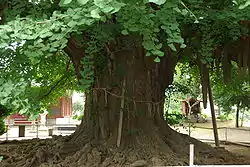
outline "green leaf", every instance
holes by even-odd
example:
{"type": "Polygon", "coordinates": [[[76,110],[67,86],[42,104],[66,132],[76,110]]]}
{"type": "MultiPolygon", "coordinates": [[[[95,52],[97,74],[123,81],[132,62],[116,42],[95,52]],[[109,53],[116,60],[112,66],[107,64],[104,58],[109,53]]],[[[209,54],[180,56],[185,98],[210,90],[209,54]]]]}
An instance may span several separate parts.
{"type": "Polygon", "coordinates": [[[24,114],[29,110],[27,108],[24,108],[20,110],[19,112],[20,114],[24,114]]]}
{"type": "Polygon", "coordinates": [[[0,156],[0,163],[3,159],[3,156],[0,156]]]}
{"type": "Polygon", "coordinates": [[[247,0],[245,4],[241,4],[239,7],[239,9],[243,9],[250,5],[250,0],[248,0],[248,2],[247,0]]]}
{"type": "Polygon", "coordinates": [[[180,47],[181,48],[185,48],[186,46],[183,42],[180,47]]]}
{"type": "Polygon", "coordinates": [[[172,9],[179,13],[181,13],[181,10],[177,7],[176,7],[172,9]]]}
{"type": "Polygon", "coordinates": [[[121,33],[124,35],[128,35],[130,33],[126,30],[122,30],[121,33]]]}
{"type": "Polygon", "coordinates": [[[152,53],[148,52],[147,51],[146,56],[151,56],[151,54],[152,53]]]}
{"type": "Polygon", "coordinates": [[[154,49],[155,45],[153,41],[149,40],[145,40],[147,41],[143,41],[143,45],[146,50],[150,50],[154,49]]]}
{"type": "Polygon", "coordinates": [[[41,38],[44,38],[52,36],[54,34],[51,32],[47,32],[45,33],[40,35],[41,38]]]}
{"type": "Polygon", "coordinates": [[[161,5],[163,4],[167,1],[165,0],[149,0],[149,2],[156,3],[154,4],[161,5]]]}
{"type": "Polygon", "coordinates": [[[63,0],[62,4],[63,3],[65,5],[71,3],[72,0],[63,0]]]}
{"type": "Polygon", "coordinates": [[[84,5],[90,0],[77,0],[78,3],[82,5],[84,5]]]}
{"type": "Polygon", "coordinates": [[[118,12],[124,5],[125,7],[125,4],[120,2],[116,2],[112,4],[113,8],[114,8],[112,12],[110,13],[112,14],[118,12]]]}
{"type": "Polygon", "coordinates": [[[158,57],[157,57],[153,60],[158,63],[160,62],[160,58],[158,57]]]}
{"type": "Polygon", "coordinates": [[[77,22],[73,20],[71,21],[67,24],[67,25],[72,28],[73,27],[77,25],[77,22]]]}
{"type": "Polygon", "coordinates": [[[188,10],[184,9],[181,11],[181,14],[185,16],[188,12],[188,10]]]}
{"type": "Polygon", "coordinates": [[[7,43],[0,43],[0,48],[5,48],[9,45],[7,43]]]}
{"type": "Polygon", "coordinates": [[[158,50],[154,50],[153,52],[152,50],[152,54],[162,57],[164,56],[164,53],[162,51],[158,50]]]}
{"type": "Polygon", "coordinates": [[[171,43],[167,45],[174,51],[177,51],[173,43],[171,43]]]}
{"type": "Polygon", "coordinates": [[[114,8],[112,6],[108,6],[104,8],[102,8],[102,12],[107,13],[111,12],[114,8]]]}
{"type": "Polygon", "coordinates": [[[99,16],[100,11],[99,8],[97,8],[91,11],[91,16],[94,18],[101,18],[100,14],[99,16]]]}

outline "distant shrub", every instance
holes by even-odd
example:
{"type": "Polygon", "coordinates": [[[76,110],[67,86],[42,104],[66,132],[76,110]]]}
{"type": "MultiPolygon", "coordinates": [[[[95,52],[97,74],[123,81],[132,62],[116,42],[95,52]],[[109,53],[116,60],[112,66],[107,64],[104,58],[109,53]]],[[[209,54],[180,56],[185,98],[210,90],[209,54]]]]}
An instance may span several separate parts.
{"type": "Polygon", "coordinates": [[[232,118],[234,117],[230,114],[223,114],[218,117],[221,121],[226,121],[234,119],[232,118]]]}
{"type": "Polygon", "coordinates": [[[173,112],[171,113],[166,114],[168,113],[166,113],[165,117],[167,122],[169,125],[173,125],[180,124],[182,121],[183,123],[184,118],[185,118],[183,114],[179,112],[173,112]]]}

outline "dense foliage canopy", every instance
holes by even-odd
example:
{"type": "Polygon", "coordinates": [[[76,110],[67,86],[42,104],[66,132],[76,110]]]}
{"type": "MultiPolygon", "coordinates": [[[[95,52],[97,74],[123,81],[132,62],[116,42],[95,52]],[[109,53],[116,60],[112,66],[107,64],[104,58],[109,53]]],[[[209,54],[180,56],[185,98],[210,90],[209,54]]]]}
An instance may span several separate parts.
{"type": "MultiPolygon", "coordinates": [[[[49,143],[53,149],[52,155],[46,146],[46,153],[41,158],[39,148],[28,166],[34,166],[35,161],[46,162],[50,155],[60,166],[114,166],[129,165],[137,159],[150,159],[156,155],[163,155],[161,159],[168,165],[172,164],[185,165],[187,161],[184,157],[188,157],[188,147],[191,142],[195,142],[197,155],[202,155],[196,160],[203,159],[208,163],[204,150],[222,159],[219,150],[213,150],[206,145],[173,131],[164,121],[163,114],[165,89],[172,83],[173,79],[174,68],[178,62],[188,69],[196,74],[194,79],[197,83],[199,73],[202,87],[203,101],[206,106],[208,88],[211,71],[217,71],[216,75],[221,76],[226,84],[232,82],[232,70],[239,69],[242,73],[237,73],[249,78],[250,60],[250,39],[249,35],[250,21],[250,9],[249,0],[105,0],[0,0],[0,104],[13,111],[32,115],[32,117],[55,102],[61,96],[67,94],[68,90],[80,89],[86,93],[85,113],[81,123],[73,134],[67,140],[69,145],[65,145],[49,143]],[[70,147],[68,154],[75,152],[76,158],[60,156],[58,149],[64,151],[70,147]],[[76,150],[85,145],[90,145],[90,149],[84,149],[83,154],[76,150]],[[93,165],[93,159],[98,159],[97,163],[93,165]],[[115,151],[114,146],[120,149],[115,151]]],[[[249,89],[248,80],[245,89],[249,89]]],[[[234,160],[231,154],[228,159],[234,160]]],[[[198,91],[192,91],[195,95],[198,91]]],[[[178,86],[184,88],[182,84],[178,86]]]]}
{"type": "Polygon", "coordinates": [[[76,77],[80,83],[81,89],[85,91],[89,89],[99,71],[109,64],[103,58],[103,52],[112,54],[117,51],[109,47],[117,43],[116,38],[122,36],[140,36],[144,47],[147,52],[146,56],[155,56],[155,62],[160,62],[166,48],[170,48],[171,52],[178,61],[188,62],[192,65],[198,65],[201,71],[204,98],[206,98],[207,67],[215,69],[223,65],[224,81],[230,81],[231,72],[231,60],[236,61],[238,66],[243,69],[244,75],[249,73],[250,64],[249,49],[249,26],[250,14],[249,1],[232,1],[228,0],[218,1],[187,0],[88,0],[10,0],[0,0],[0,37],[0,66],[1,84],[0,103],[16,110],[22,109],[20,113],[34,113],[48,106],[69,89],[78,89],[76,77]],[[72,42],[75,46],[85,48],[84,56],[81,61],[82,68],[79,72],[71,61],[70,57],[66,56],[69,51],[68,47],[72,42]]]}

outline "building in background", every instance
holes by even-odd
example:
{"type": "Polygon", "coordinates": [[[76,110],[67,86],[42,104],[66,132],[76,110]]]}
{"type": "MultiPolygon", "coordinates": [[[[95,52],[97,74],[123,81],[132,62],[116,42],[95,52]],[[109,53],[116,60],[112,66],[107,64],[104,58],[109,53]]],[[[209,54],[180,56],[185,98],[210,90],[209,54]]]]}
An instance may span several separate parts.
{"type": "Polygon", "coordinates": [[[59,124],[78,124],[81,122],[80,121],[73,119],[73,111],[72,107],[73,103],[78,102],[84,103],[85,97],[84,99],[84,94],[75,92],[72,93],[74,94],[70,97],[60,97],[58,105],[54,106],[51,107],[48,111],[44,111],[44,113],[40,114],[39,118],[36,120],[31,121],[27,116],[21,115],[17,113],[10,115],[6,120],[6,124],[19,125],[17,124],[31,125],[37,123],[38,121],[40,125],[44,127],[49,126],[51,126],[59,124]]]}
{"type": "Polygon", "coordinates": [[[72,118],[72,97],[61,97],[60,100],[59,104],[55,106],[52,106],[51,109],[47,112],[46,117],[46,124],[47,126],[51,126],[57,124],[70,124],[74,123],[73,119],[72,118]]]}

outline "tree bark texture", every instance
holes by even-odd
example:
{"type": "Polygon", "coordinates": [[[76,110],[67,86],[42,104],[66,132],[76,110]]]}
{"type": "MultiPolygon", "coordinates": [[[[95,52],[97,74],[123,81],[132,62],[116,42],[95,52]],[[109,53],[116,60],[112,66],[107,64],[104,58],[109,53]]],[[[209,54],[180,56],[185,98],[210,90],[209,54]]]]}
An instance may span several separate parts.
{"type": "MultiPolygon", "coordinates": [[[[139,134],[146,131],[151,131],[151,128],[155,126],[167,126],[164,121],[163,112],[165,97],[165,90],[172,82],[175,63],[172,58],[170,53],[166,49],[166,55],[162,58],[160,63],[153,62],[154,56],[145,57],[146,51],[140,46],[135,47],[124,47],[121,49],[112,53],[112,58],[107,53],[106,57],[109,63],[101,72],[96,71],[94,84],[91,91],[86,94],[85,111],[82,123],[72,137],[72,141],[76,142],[81,139],[80,135],[82,131],[88,131],[88,137],[90,136],[94,139],[110,139],[110,143],[116,143],[119,132],[119,123],[120,121],[121,139],[121,144],[123,144],[135,134],[139,134]]],[[[77,72],[79,69],[78,65],[74,61],[78,59],[83,54],[78,51],[74,53],[81,53],[77,58],[73,58],[76,54],[71,56],[77,72]]],[[[121,42],[134,42],[127,39],[121,42]]],[[[119,44],[123,46],[127,44],[119,44]]]]}
{"type": "MultiPolygon", "coordinates": [[[[165,90],[168,85],[172,83],[174,68],[176,64],[176,60],[171,55],[168,49],[165,50],[165,56],[161,58],[161,63],[154,63],[154,56],[145,56],[146,53],[143,47],[129,38],[125,38],[115,45],[108,45],[109,49],[104,49],[111,51],[102,55],[106,58],[105,63],[102,69],[95,69],[95,80],[91,90],[86,93],[84,116],[81,123],[73,134],[67,139],[67,143],[71,148],[73,146],[83,150],[75,153],[75,158],[82,154],[78,166],[93,166],[94,158],[98,158],[98,162],[96,166],[101,166],[110,162],[114,166],[121,166],[131,164],[137,160],[150,159],[149,162],[152,166],[157,165],[170,165],[172,164],[185,165],[188,160],[189,143],[195,144],[195,156],[198,157],[195,161],[195,163],[203,162],[203,158],[199,155],[205,155],[204,150],[216,155],[217,150],[212,150],[211,147],[199,141],[177,132],[170,128],[164,119],[164,112],[165,90]],[[153,157],[161,157],[161,162],[155,161],[153,157]]],[[[66,51],[74,64],[76,72],[85,67],[79,67],[80,63],[77,61],[84,57],[84,48],[71,46],[75,44],[70,42],[66,51]]],[[[74,163],[78,160],[70,160],[74,163]]]]}

